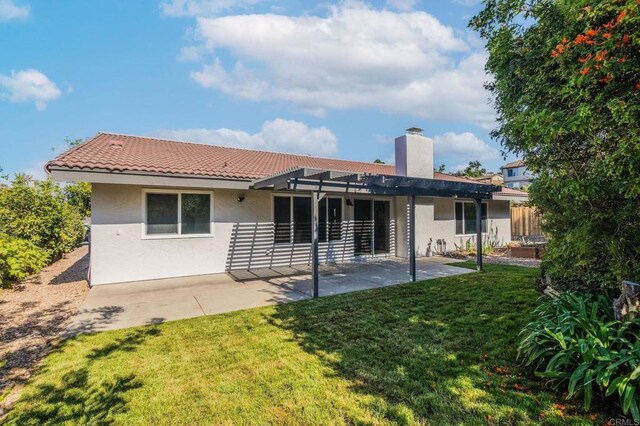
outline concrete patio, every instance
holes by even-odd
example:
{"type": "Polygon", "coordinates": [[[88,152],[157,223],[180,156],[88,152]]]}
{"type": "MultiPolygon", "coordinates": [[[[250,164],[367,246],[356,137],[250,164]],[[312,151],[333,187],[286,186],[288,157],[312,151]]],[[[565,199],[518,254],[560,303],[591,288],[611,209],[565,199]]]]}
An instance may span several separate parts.
{"type": "MultiPolygon", "coordinates": [[[[236,272],[231,273],[96,286],[92,288],[77,314],[68,326],[66,335],[97,331],[110,330],[221,313],[262,306],[308,299],[312,297],[312,282],[309,267],[300,266],[236,272]]],[[[322,265],[320,273],[320,297],[400,284],[410,281],[406,259],[386,258],[354,263],[322,265]]],[[[470,273],[474,270],[448,265],[455,259],[436,257],[417,259],[417,280],[423,280],[470,273]]]]}

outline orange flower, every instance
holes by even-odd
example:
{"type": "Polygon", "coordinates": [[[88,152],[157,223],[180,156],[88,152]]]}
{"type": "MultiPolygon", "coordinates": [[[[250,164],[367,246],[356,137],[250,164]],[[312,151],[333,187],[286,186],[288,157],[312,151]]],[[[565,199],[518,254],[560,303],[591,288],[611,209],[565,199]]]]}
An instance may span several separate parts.
{"type": "Polygon", "coordinates": [[[636,90],[640,91],[640,83],[637,83],[635,86],[636,90]]]}
{"type": "Polygon", "coordinates": [[[588,37],[592,37],[596,35],[598,32],[598,30],[592,29],[589,30],[585,32],[587,33],[585,33],[588,37]]]}
{"type": "Polygon", "coordinates": [[[590,70],[590,68],[588,67],[583,68],[580,72],[580,74],[584,76],[588,74],[590,70]]]}
{"type": "Polygon", "coordinates": [[[608,33],[603,33],[602,35],[605,39],[609,39],[611,37],[611,33],[610,33],[606,32],[608,33]]]}
{"type": "Polygon", "coordinates": [[[596,54],[595,59],[597,61],[602,61],[605,59],[608,52],[605,50],[601,50],[596,54]]]}
{"type": "Polygon", "coordinates": [[[624,34],[622,40],[623,43],[625,44],[629,44],[630,42],[630,36],[628,34],[624,34]]]}
{"type": "Polygon", "coordinates": [[[627,13],[627,11],[626,10],[622,10],[618,16],[616,20],[616,21],[618,24],[623,20],[627,13]]]}
{"type": "Polygon", "coordinates": [[[587,36],[586,38],[583,34],[578,34],[575,39],[574,44],[575,45],[577,45],[583,43],[587,40],[587,36]]]}
{"type": "Polygon", "coordinates": [[[601,81],[599,82],[606,84],[610,83],[613,79],[613,77],[612,75],[608,75],[598,80],[601,81]]]}

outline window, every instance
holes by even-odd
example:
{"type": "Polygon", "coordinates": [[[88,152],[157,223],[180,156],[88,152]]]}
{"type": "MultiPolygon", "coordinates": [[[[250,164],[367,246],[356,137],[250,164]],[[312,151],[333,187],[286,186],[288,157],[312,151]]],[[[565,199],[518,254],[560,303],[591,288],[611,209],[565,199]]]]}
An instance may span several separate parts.
{"type": "MultiPolygon", "coordinates": [[[[456,233],[457,235],[470,234],[476,234],[476,207],[474,202],[455,202],[455,211],[456,233]]],[[[482,227],[482,232],[487,232],[487,203],[482,203],[481,211],[482,227]]]]}
{"type": "Polygon", "coordinates": [[[513,177],[517,176],[517,169],[510,168],[512,169],[508,169],[508,177],[513,177]]]}
{"type": "MultiPolygon", "coordinates": [[[[312,237],[311,198],[299,196],[274,196],[274,243],[311,243],[312,237]]],[[[324,242],[342,239],[342,199],[325,197],[319,201],[318,223],[319,229],[319,241],[324,242]]]]}
{"type": "Polygon", "coordinates": [[[183,192],[175,193],[169,192],[145,192],[146,215],[145,220],[145,235],[171,236],[184,235],[211,235],[212,210],[211,193],[183,192]]]}

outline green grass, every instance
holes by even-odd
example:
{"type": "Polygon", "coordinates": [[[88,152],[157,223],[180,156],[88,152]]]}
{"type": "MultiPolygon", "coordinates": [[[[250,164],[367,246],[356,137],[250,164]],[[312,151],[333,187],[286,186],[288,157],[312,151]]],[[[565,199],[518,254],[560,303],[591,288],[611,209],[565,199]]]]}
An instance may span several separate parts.
{"type": "Polygon", "coordinates": [[[64,341],[48,357],[8,417],[8,424],[112,423],[125,424],[487,424],[591,422],[590,415],[567,403],[519,367],[515,359],[518,332],[528,321],[539,296],[532,285],[538,270],[487,264],[485,272],[408,284],[399,286],[132,329],[86,335],[64,341]]]}

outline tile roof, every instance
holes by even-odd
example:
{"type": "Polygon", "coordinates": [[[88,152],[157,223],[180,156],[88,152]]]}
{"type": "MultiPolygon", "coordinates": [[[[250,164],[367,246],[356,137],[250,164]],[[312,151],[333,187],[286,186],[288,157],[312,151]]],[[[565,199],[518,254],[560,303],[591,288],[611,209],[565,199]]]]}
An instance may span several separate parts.
{"type": "MultiPolygon", "coordinates": [[[[395,165],[390,165],[263,151],[219,146],[197,143],[183,142],[140,136],[134,136],[101,132],[86,142],[65,152],[46,164],[45,169],[49,171],[56,168],[84,170],[88,171],[95,170],[113,172],[150,173],[203,176],[227,179],[252,180],[268,176],[291,168],[304,167],[350,172],[395,175],[395,165]]],[[[467,178],[434,172],[434,178],[451,181],[478,183],[467,178]]],[[[508,195],[515,195],[511,191],[522,192],[510,189],[508,195]]]]}
{"type": "Polygon", "coordinates": [[[506,164],[501,167],[501,169],[508,168],[517,167],[521,167],[525,165],[523,160],[517,160],[506,164]]]}
{"type": "Polygon", "coordinates": [[[395,166],[388,165],[291,154],[226,147],[203,144],[173,141],[147,137],[123,135],[110,133],[100,133],[88,141],[60,155],[45,166],[47,171],[56,168],[87,170],[100,170],[112,172],[137,172],[204,176],[220,178],[250,180],[264,177],[283,170],[298,167],[305,167],[378,174],[395,174],[395,166]]]}
{"type": "Polygon", "coordinates": [[[523,191],[511,188],[506,187],[502,187],[501,191],[499,192],[494,192],[493,195],[511,196],[515,196],[528,197],[528,193],[525,191],[523,191]]]}

